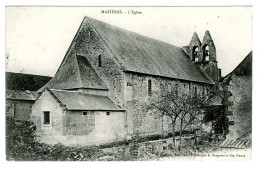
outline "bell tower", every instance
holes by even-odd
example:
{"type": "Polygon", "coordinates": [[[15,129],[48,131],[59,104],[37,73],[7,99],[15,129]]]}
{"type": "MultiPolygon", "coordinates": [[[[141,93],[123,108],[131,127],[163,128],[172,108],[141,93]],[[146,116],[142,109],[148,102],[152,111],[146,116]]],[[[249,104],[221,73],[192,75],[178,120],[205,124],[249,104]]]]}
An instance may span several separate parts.
{"type": "Polygon", "coordinates": [[[219,75],[220,70],[218,69],[216,55],[216,48],[213,40],[208,30],[207,30],[204,35],[202,43],[201,42],[196,32],[194,32],[194,33],[191,40],[189,44],[189,54],[190,60],[200,68],[202,72],[204,72],[212,81],[217,82],[220,78],[220,73],[219,75]]]}
{"type": "Polygon", "coordinates": [[[189,52],[190,60],[194,62],[199,62],[199,51],[201,47],[201,42],[196,32],[194,32],[194,33],[191,40],[189,44],[189,52]]]}

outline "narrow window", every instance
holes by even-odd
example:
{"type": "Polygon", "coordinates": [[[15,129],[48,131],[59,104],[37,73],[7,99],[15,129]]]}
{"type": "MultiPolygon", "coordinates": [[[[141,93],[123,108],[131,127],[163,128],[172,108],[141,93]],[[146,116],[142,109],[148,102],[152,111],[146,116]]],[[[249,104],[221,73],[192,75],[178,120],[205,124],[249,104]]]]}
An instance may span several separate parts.
{"type": "Polygon", "coordinates": [[[198,50],[199,50],[198,46],[194,46],[192,52],[192,61],[198,62],[198,50]]]}
{"type": "Polygon", "coordinates": [[[151,95],[152,93],[152,83],[150,79],[148,81],[148,95],[151,95]]]}
{"type": "Polygon", "coordinates": [[[101,55],[99,55],[98,58],[98,67],[101,67],[102,63],[101,62],[101,55]]]}
{"type": "Polygon", "coordinates": [[[50,112],[48,111],[43,112],[44,114],[44,124],[50,124],[50,112]]]}
{"type": "Polygon", "coordinates": [[[209,49],[208,45],[205,45],[203,51],[203,59],[206,63],[207,62],[209,61],[209,49]]]}
{"type": "Polygon", "coordinates": [[[194,87],[194,95],[197,96],[197,87],[194,87]]]}
{"type": "Polygon", "coordinates": [[[189,88],[189,95],[191,92],[191,84],[190,83],[188,84],[189,88]]]}
{"type": "Polygon", "coordinates": [[[106,115],[110,115],[110,112],[106,112],[106,115]]]}

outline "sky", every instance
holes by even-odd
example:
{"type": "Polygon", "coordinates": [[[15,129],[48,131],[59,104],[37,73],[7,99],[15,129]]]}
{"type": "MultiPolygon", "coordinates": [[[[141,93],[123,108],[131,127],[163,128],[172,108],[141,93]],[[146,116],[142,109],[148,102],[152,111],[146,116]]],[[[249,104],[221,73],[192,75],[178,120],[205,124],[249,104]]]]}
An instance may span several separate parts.
{"type": "Polygon", "coordinates": [[[222,70],[222,75],[224,76],[232,71],[246,56],[252,49],[252,7],[6,7],[6,54],[6,71],[43,75],[54,76],[66,52],[84,17],[85,16],[91,17],[116,26],[165,42],[172,44],[179,47],[188,45],[194,32],[197,32],[200,39],[202,41],[205,31],[209,30],[216,47],[218,65],[222,70]],[[124,14],[102,14],[100,10],[121,10],[124,14]],[[143,14],[127,14],[131,10],[140,12],[143,14]]]}

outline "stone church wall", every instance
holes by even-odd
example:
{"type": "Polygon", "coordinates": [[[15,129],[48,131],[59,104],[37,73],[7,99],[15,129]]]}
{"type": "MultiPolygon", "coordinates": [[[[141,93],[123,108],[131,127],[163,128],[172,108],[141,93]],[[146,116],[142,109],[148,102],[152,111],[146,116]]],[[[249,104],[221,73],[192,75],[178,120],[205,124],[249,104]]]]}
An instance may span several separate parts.
{"type": "MultiPolygon", "coordinates": [[[[126,103],[127,117],[128,121],[127,123],[128,129],[128,133],[131,134],[138,132],[142,135],[156,134],[160,134],[167,133],[172,131],[171,122],[169,118],[165,117],[161,117],[152,113],[146,112],[143,105],[148,103],[149,105],[149,100],[157,97],[162,94],[163,89],[168,87],[169,90],[174,84],[179,83],[179,92],[182,92],[188,94],[194,93],[195,86],[197,89],[197,94],[205,94],[209,91],[209,87],[210,86],[191,82],[179,81],[172,79],[153,76],[131,73],[125,73],[125,77],[126,95],[126,103]],[[151,80],[152,84],[152,93],[150,96],[148,93],[148,80],[151,80]]],[[[178,126],[176,126],[176,127],[178,131],[178,126]]]]}
{"type": "Polygon", "coordinates": [[[124,107],[124,99],[123,72],[120,68],[119,63],[115,59],[111,52],[101,38],[99,37],[97,32],[91,27],[89,23],[83,25],[82,30],[79,30],[79,34],[72,45],[71,50],[74,54],[85,56],[90,62],[96,71],[98,75],[105,83],[109,87],[108,96],[113,99],[116,103],[122,107],[124,107]],[[99,56],[101,60],[99,63],[99,56]]]}

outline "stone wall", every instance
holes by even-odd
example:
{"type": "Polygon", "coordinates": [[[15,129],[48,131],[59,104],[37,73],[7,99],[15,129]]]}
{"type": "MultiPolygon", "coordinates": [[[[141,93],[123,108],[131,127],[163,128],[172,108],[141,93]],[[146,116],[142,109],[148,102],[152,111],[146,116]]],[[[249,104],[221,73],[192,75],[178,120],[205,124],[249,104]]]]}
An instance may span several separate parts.
{"type": "Polygon", "coordinates": [[[87,20],[85,20],[81,29],[79,30],[78,35],[74,40],[72,44],[71,49],[69,49],[69,54],[76,54],[81,55],[87,58],[90,62],[93,67],[96,71],[98,75],[105,83],[109,87],[108,96],[116,102],[120,107],[124,107],[124,99],[123,72],[120,68],[119,64],[111,52],[95,30],[87,20]],[[99,55],[101,58],[101,67],[99,64],[99,59],[98,61],[99,55]]]}
{"type": "Polygon", "coordinates": [[[228,87],[228,90],[232,92],[232,95],[229,100],[232,100],[234,104],[235,105],[231,106],[227,109],[233,113],[233,115],[229,116],[230,121],[234,121],[235,123],[236,124],[230,126],[229,128],[230,132],[228,136],[227,137],[233,138],[237,138],[241,137],[248,132],[251,133],[252,129],[252,80],[251,76],[238,76],[234,74],[231,76],[231,80],[228,87]]]}
{"type": "Polygon", "coordinates": [[[98,142],[103,142],[119,140],[123,140],[125,138],[126,124],[125,126],[126,121],[125,112],[121,112],[117,111],[118,112],[108,111],[97,111],[95,115],[95,141],[98,142]]]}
{"type": "Polygon", "coordinates": [[[66,116],[66,135],[87,135],[94,131],[95,129],[95,112],[93,111],[67,111],[66,116]]]}
{"type": "MultiPolygon", "coordinates": [[[[207,94],[211,86],[191,82],[183,81],[179,81],[172,79],[146,75],[130,73],[125,73],[125,77],[126,95],[127,124],[128,128],[128,134],[132,134],[138,132],[142,135],[153,134],[160,134],[167,133],[172,131],[172,127],[170,119],[166,117],[162,117],[146,111],[144,108],[144,105],[149,103],[150,100],[157,97],[163,93],[161,92],[165,90],[170,90],[174,84],[179,83],[178,91],[181,93],[192,94],[195,92],[195,86],[197,89],[197,94],[207,94]],[[150,96],[148,93],[148,80],[151,80],[152,84],[152,92],[150,96]]],[[[179,129],[177,124],[177,130],[179,129]]]]}
{"type": "Polygon", "coordinates": [[[20,100],[14,100],[6,99],[6,115],[14,117],[14,115],[16,119],[23,120],[28,120],[30,119],[31,107],[33,105],[34,101],[20,100]],[[15,110],[15,114],[14,112],[15,110]]]}
{"type": "Polygon", "coordinates": [[[51,94],[48,90],[45,90],[42,94],[36,101],[34,105],[32,107],[32,113],[30,117],[31,121],[34,122],[37,128],[36,132],[39,136],[43,136],[40,138],[43,139],[47,144],[50,140],[50,142],[54,140],[58,137],[60,137],[64,135],[65,124],[63,120],[63,116],[65,116],[64,108],[51,94]],[[49,111],[50,113],[50,124],[44,124],[44,111],[49,111]]]}

